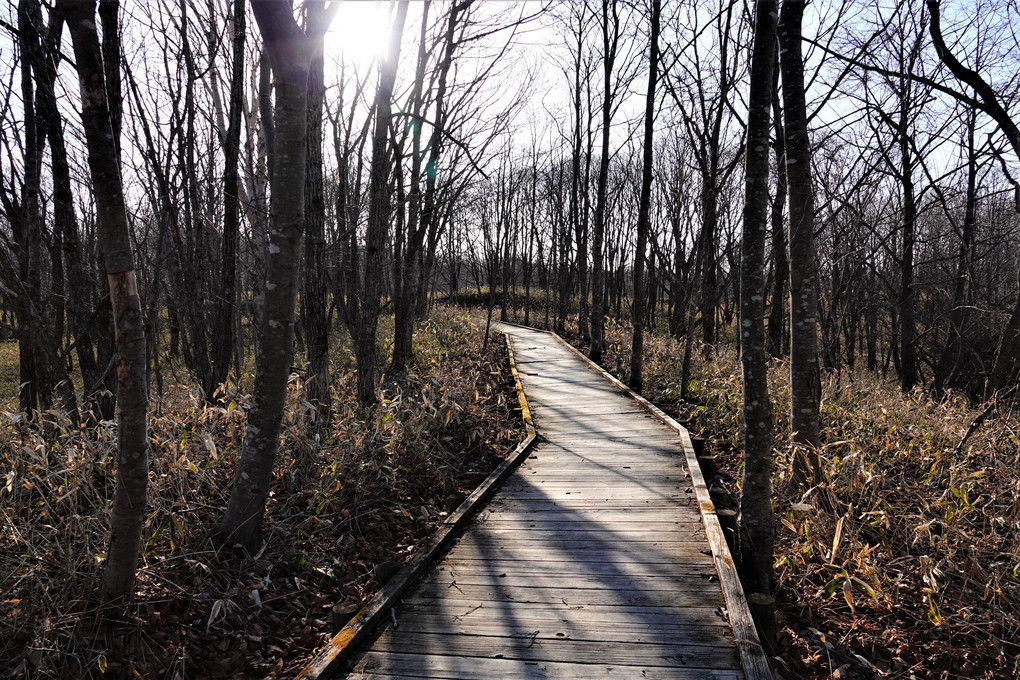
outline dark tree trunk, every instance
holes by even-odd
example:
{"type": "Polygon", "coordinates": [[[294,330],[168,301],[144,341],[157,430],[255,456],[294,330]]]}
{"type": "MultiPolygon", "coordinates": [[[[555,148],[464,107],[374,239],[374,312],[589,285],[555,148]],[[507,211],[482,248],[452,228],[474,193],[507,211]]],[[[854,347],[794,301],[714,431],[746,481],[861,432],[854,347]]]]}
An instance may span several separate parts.
{"type": "Polygon", "coordinates": [[[789,338],[786,332],[787,286],[789,275],[788,245],[784,220],[784,207],[786,202],[788,187],[786,165],[785,131],[782,121],[782,109],[779,88],[779,78],[781,70],[778,63],[774,66],[773,87],[773,124],[775,132],[775,155],[777,171],[776,192],[772,200],[771,215],[773,270],[773,287],[770,298],[767,344],[770,354],[775,357],[784,356],[788,350],[789,338]]]}
{"type": "Polygon", "coordinates": [[[967,119],[967,180],[965,214],[963,222],[951,308],[948,317],[947,337],[934,371],[933,388],[936,394],[942,395],[950,385],[959,368],[964,352],[964,328],[968,315],[969,278],[970,274],[976,227],[977,181],[978,161],[975,145],[976,112],[971,111],[967,119]]]}
{"type": "Polygon", "coordinates": [[[97,211],[100,246],[109,283],[118,357],[116,369],[118,393],[117,409],[118,441],[116,488],[111,517],[111,537],[101,596],[105,603],[121,604],[131,596],[145,514],[148,471],[147,399],[144,327],[132,256],[130,234],[111,113],[107,103],[110,98],[104,73],[102,52],[96,29],[94,0],[59,0],[58,7],[63,11],[71,34],[80,82],[83,126],[85,130],[89,165],[97,211]]]}
{"type": "Polygon", "coordinates": [[[276,86],[275,112],[276,142],[272,187],[270,236],[259,343],[256,350],[256,370],[247,428],[230,498],[219,529],[218,540],[226,545],[239,545],[250,553],[257,551],[261,538],[261,526],[277,451],[293,352],[294,324],[304,220],[307,141],[307,86],[311,57],[320,46],[329,19],[324,17],[306,33],[298,25],[288,4],[267,0],[252,0],[252,8],[270,58],[276,86]]]}
{"type": "Polygon", "coordinates": [[[224,146],[224,174],[223,178],[224,212],[223,234],[221,248],[221,272],[220,291],[217,299],[211,350],[212,368],[211,380],[206,389],[208,397],[212,397],[217,387],[227,380],[234,346],[234,330],[237,313],[237,281],[236,266],[240,219],[238,190],[239,182],[238,166],[240,146],[241,116],[244,105],[244,57],[246,37],[245,0],[233,0],[233,46],[228,124],[224,146]]]}
{"type": "Polygon", "coordinates": [[[784,0],[779,27],[779,38],[785,114],[785,131],[790,221],[789,237],[790,247],[791,343],[791,423],[795,448],[793,479],[795,484],[816,483],[820,475],[818,460],[819,435],[820,377],[817,352],[817,322],[818,300],[813,216],[814,210],[810,141],[808,135],[802,50],[802,19],[806,3],[802,0],[784,0]]]}
{"type": "MultiPolygon", "coordinates": [[[[77,423],[77,399],[64,362],[58,357],[63,334],[57,331],[62,323],[62,309],[48,310],[43,289],[45,235],[43,207],[41,200],[42,155],[48,131],[60,124],[53,87],[55,71],[41,42],[42,20],[39,2],[20,0],[18,7],[19,45],[21,52],[21,91],[24,104],[24,174],[21,206],[6,206],[17,246],[18,272],[10,270],[4,274],[9,286],[19,291],[14,301],[18,320],[22,383],[20,407],[28,413],[41,413],[53,408],[55,392],[60,407],[77,423]]],[[[59,204],[55,186],[55,219],[66,219],[67,203],[59,204]]],[[[60,264],[59,242],[53,242],[55,261],[52,279],[62,275],[57,268],[60,264]]],[[[55,289],[64,282],[54,280],[55,289]]],[[[62,147],[53,153],[59,157],[62,147]]],[[[55,241],[60,232],[54,229],[55,241]]],[[[57,19],[57,31],[61,25],[57,19]]]]}
{"type": "MultiPolygon", "coordinates": [[[[307,374],[305,380],[306,399],[316,407],[315,428],[327,423],[331,407],[331,381],[329,367],[329,333],[326,310],[326,297],[327,291],[325,245],[325,201],[323,189],[323,108],[324,90],[323,55],[321,45],[312,58],[308,76],[307,97],[307,150],[305,188],[305,228],[303,286],[301,296],[301,319],[307,350],[307,374]]],[[[306,22],[310,27],[320,22],[324,7],[323,0],[306,3],[306,22]]]]}
{"type": "MultiPolygon", "coordinates": [[[[743,372],[744,468],[740,506],[738,540],[738,555],[744,588],[751,593],[771,594],[774,535],[774,522],[771,500],[772,433],[773,413],[768,390],[764,319],[764,252],[768,226],[766,210],[769,200],[769,181],[768,146],[772,82],[776,34],[776,2],[772,0],[757,0],[748,109],[746,167],[740,271],[740,341],[743,372]]],[[[784,1],[784,14],[790,3],[784,1]]]]}
{"type": "Polygon", "coordinates": [[[602,0],[601,22],[603,49],[603,83],[601,143],[599,172],[597,179],[596,200],[592,246],[592,299],[589,358],[596,363],[602,363],[606,309],[604,299],[605,260],[604,245],[607,223],[607,189],[609,169],[609,149],[613,98],[612,77],[619,36],[619,22],[616,0],[602,0]],[[610,23],[610,6],[612,10],[612,27],[610,23]]]}
{"type": "Polygon", "coordinates": [[[645,255],[650,227],[651,188],[653,179],[654,116],[658,65],[658,43],[660,24],[660,0],[653,0],[651,9],[648,88],[646,93],[641,188],[640,192],[636,250],[633,275],[634,297],[632,312],[633,332],[629,386],[637,392],[641,392],[643,385],[643,355],[647,292],[645,288],[645,255]]]}
{"type": "Polygon", "coordinates": [[[897,139],[901,158],[900,177],[902,193],[902,246],[899,297],[897,303],[899,312],[900,380],[902,392],[909,392],[917,383],[917,364],[915,319],[914,264],[917,211],[916,193],[913,178],[914,159],[911,147],[910,125],[912,116],[909,98],[905,93],[900,99],[900,108],[897,129],[897,139]]]}
{"type": "Polygon", "coordinates": [[[365,270],[360,305],[360,318],[354,344],[357,367],[357,396],[359,403],[365,406],[375,402],[375,375],[377,360],[376,340],[383,280],[381,274],[384,270],[391,206],[389,179],[390,173],[389,132],[395,75],[400,53],[400,39],[409,4],[404,0],[398,5],[398,12],[392,27],[387,57],[380,68],[378,85],[375,97],[375,116],[369,192],[369,213],[365,252],[365,270]]]}

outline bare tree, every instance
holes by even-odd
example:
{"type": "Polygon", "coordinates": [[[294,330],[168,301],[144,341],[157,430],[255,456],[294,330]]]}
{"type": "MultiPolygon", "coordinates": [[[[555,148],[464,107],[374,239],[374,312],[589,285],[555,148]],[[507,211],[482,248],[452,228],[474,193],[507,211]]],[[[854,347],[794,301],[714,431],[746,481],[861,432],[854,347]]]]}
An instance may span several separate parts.
{"type": "Polygon", "coordinates": [[[774,541],[774,520],[771,502],[771,485],[773,412],[768,390],[764,319],[764,258],[766,235],[768,231],[769,177],[769,137],[773,73],[775,59],[777,6],[775,0],[757,0],[756,6],[748,108],[743,231],[741,242],[739,331],[743,374],[744,466],[739,513],[738,554],[744,587],[753,593],[771,594],[774,541]]]}
{"type": "Polygon", "coordinates": [[[644,329],[646,311],[645,264],[648,235],[650,229],[651,195],[653,171],[654,120],[657,77],[661,4],[659,0],[652,0],[650,23],[649,71],[645,107],[644,134],[641,183],[636,246],[633,275],[634,299],[632,312],[633,330],[629,386],[639,393],[642,388],[644,329]]]}
{"type": "Polygon", "coordinates": [[[274,119],[276,130],[271,206],[272,212],[260,342],[256,351],[256,372],[248,424],[230,498],[217,537],[224,544],[241,546],[253,554],[257,549],[261,538],[261,527],[278,445],[293,350],[294,316],[298,285],[301,241],[305,224],[305,187],[307,156],[307,87],[311,61],[337,8],[337,3],[331,3],[318,22],[304,30],[299,26],[289,5],[271,0],[252,0],[252,8],[271,62],[276,88],[274,119]]]}
{"type": "Polygon", "coordinates": [[[789,248],[791,336],[790,374],[791,378],[791,425],[794,435],[795,454],[793,479],[795,484],[817,483],[820,474],[817,451],[820,446],[819,417],[821,391],[817,349],[817,321],[818,299],[814,234],[814,210],[810,139],[808,134],[802,50],[802,20],[806,3],[802,0],[784,0],[779,25],[780,60],[785,121],[786,176],[789,199],[789,248]]]}
{"type": "Polygon", "coordinates": [[[111,518],[111,537],[102,589],[103,602],[121,604],[131,596],[145,514],[148,470],[147,407],[147,387],[145,377],[146,344],[119,163],[114,124],[108,104],[109,98],[102,51],[96,27],[95,0],[59,0],[57,7],[63,13],[72,37],[81,91],[82,121],[86,137],[89,165],[97,208],[100,246],[109,283],[117,345],[118,430],[117,483],[111,518]]]}
{"type": "MultiPolygon", "coordinates": [[[[948,48],[942,34],[939,0],[925,0],[930,16],[930,33],[939,57],[956,77],[974,90],[980,99],[975,103],[995,121],[1007,138],[1015,154],[1020,155],[1020,129],[1003,106],[998,95],[979,73],[965,66],[948,48]]],[[[1020,295],[1017,295],[1015,307],[1001,336],[987,381],[986,396],[990,397],[1003,388],[1015,375],[1020,355],[1020,295]]],[[[1015,209],[1020,215],[1020,185],[1014,180],[1015,196],[1015,209]]],[[[1020,288],[1020,271],[1018,271],[1018,288],[1020,288]]]]}

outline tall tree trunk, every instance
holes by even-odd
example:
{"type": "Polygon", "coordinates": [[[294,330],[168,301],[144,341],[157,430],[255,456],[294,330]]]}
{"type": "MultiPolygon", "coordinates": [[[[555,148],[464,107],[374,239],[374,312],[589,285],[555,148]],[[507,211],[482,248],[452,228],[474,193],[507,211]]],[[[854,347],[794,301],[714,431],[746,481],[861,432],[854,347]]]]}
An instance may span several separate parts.
{"type": "Polygon", "coordinates": [[[645,255],[650,227],[650,209],[653,172],[654,117],[658,64],[658,42],[660,26],[660,0],[653,0],[651,10],[648,87],[646,93],[643,149],[642,176],[637,227],[637,239],[633,277],[634,299],[632,310],[633,334],[629,385],[635,392],[641,392],[643,385],[643,355],[647,292],[645,288],[645,255]]]}
{"type": "Polygon", "coordinates": [[[774,149],[777,171],[776,191],[771,205],[772,253],[774,266],[773,287],[770,296],[770,300],[767,345],[772,356],[777,357],[784,356],[787,350],[789,337],[786,333],[787,285],[790,273],[784,211],[788,189],[786,162],[785,132],[782,120],[783,115],[779,87],[779,78],[781,70],[778,64],[779,57],[777,52],[773,78],[773,123],[776,141],[774,149]]]}
{"type": "MultiPolygon", "coordinates": [[[[325,203],[323,187],[323,108],[324,90],[323,55],[321,45],[312,58],[308,77],[307,126],[308,131],[305,188],[305,228],[303,285],[301,297],[301,320],[305,335],[308,365],[305,385],[306,399],[317,408],[316,428],[327,422],[331,407],[331,381],[329,367],[329,333],[326,310],[325,203]]],[[[324,8],[323,0],[306,3],[306,23],[312,27],[320,21],[324,8]]]]}
{"type": "Polygon", "coordinates": [[[793,480],[795,484],[816,483],[820,476],[818,459],[819,435],[820,377],[817,350],[817,317],[818,301],[813,213],[814,209],[810,143],[807,126],[802,49],[802,20],[806,3],[802,0],[784,0],[779,25],[779,36],[785,117],[786,168],[788,178],[789,216],[791,323],[791,424],[795,449],[793,480]]]}
{"type": "Polygon", "coordinates": [[[616,0],[602,0],[601,24],[603,43],[603,82],[601,148],[597,187],[594,228],[592,244],[592,303],[590,327],[591,336],[589,354],[592,361],[600,363],[602,359],[606,310],[604,299],[605,260],[604,245],[607,222],[607,193],[609,162],[609,149],[613,99],[612,76],[619,35],[619,24],[616,0]],[[610,28],[610,7],[612,7],[613,26],[610,28]]]}
{"type": "Polygon", "coordinates": [[[307,141],[307,85],[312,55],[319,48],[328,22],[327,16],[304,32],[297,24],[289,5],[271,0],[252,0],[252,8],[270,58],[276,87],[275,113],[276,141],[272,188],[269,248],[260,333],[262,337],[256,351],[256,371],[247,429],[226,510],[218,532],[218,540],[228,545],[239,545],[250,553],[255,553],[261,540],[261,526],[277,451],[293,351],[294,321],[304,220],[307,141]]]}
{"type": "Polygon", "coordinates": [[[716,308],[718,300],[717,234],[718,228],[718,192],[715,185],[718,173],[714,170],[703,176],[701,196],[702,214],[702,227],[698,244],[698,264],[701,294],[698,300],[702,329],[702,354],[705,359],[711,358],[716,342],[716,308]]]}
{"type": "MultiPolygon", "coordinates": [[[[897,303],[899,312],[900,380],[902,392],[909,392],[917,384],[917,364],[915,319],[914,264],[917,211],[916,194],[913,179],[914,160],[911,145],[910,125],[912,113],[909,104],[909,98],[905,93],[900,99],[900,109],[897,127],[897,139],[900,152],[901,167],[899,172],[902,192],[902,252],[900,260],[900,289],[897,303]]],[[[903,87],[910,87],[905,81],[903,87]]]]}
{"type": "Polygon", "coordinates": [[[228,376],[234,344],[234,329],[237,312],[237,282],[236,265],[240,220],[238,196],[241,116],[244,105],[244,57],[247,27],[246,22],[245,0],[233,0],[233,48],[227,133],[224,142],[224,173],[223,177],[224,217],[221,250],[221,271],[220,290],[213,322],[214,333],[212,338],[211,357],[212,361],[211,392],[207,387],[207,393],[211,398],[217,386],[225,382],[228,376]]]}
{"type": "Polygon", "coordinates": [[[934,371],[933,388],[936,394],[944,394],[956,374],[963,354],[964,328],[968,315],[968,303],[969,280],[976,227],[977,181],[978,161],[975,143],[976,111],[971,111],[967,118],[967,182],[965,212],[962,229],[952,303],[948,318],[947,336],[934,371]]]}
{"type": "MultiPolygon", "coordinates": [[[[771,594],[774,535],[774,521],[771,503],[771,482],[773,413],[768,390],[764,319],[764,253],[768,224],[769,182],[768,143],[770,122],[771,92],[776,37],[776,2],[772,0],[757,0],[748,108],[746,167],[740,271],[740,342],[743,373],[744,467],[739,519],[738,552],[742,577],[747,591],[771,594]]],[[[784,2],[784,14],[790,3],[784,2]]]]}
{"type": "MultiPolygon", "coordinates": [[[[9,286],[19,291],[14,301],[18,321],[22,387],[20,393],[22,411],[41,414],[53,407],[55,393],[60,407],[77,423],[77,405],[76,396],[64,363],[58,356],[63,335],[57,331],[63,320],[55,318],[54,310],[48,309],[43,288],[44,260],[44,214],[41,196],[42,156],[48,131],[59,122],[53,88],[55,69],[49,62],[41,41],[42,17],[39,3],[28,0],[20,0],[18,7],[19,46],[21,53],[21,91],[24,104],[24,174],[21,206],[7,206],[18,255],[18,271],[8,270],[5,275],[9,286]]],[[[55,230],[50,259],[54,264],[52,279],[60,275],[59,232],[55,230]]],[[[66,206],[56,204],[54,208],[56,219],[63,219],[66,206]]],[[[62,283],[55,280],[53,294],[62,283]]]]}
{"type": "Polygon", "coordinates": [[[375,402],[375,374],[377,359],[376,340],[383,280],[380,273],[384,271],[386,247],[391,209],[389,178],[390,174],[389,131],[395,75],[400,53],[400,40],[408,9],[408,0],[402,0],[398,6],[390,37],[387,57],[380,67],[378,84],[375,97],[375,116],[369,192],[369,211],[365,253],[365,270],[360,307],[361,316],[355,344],[355,353],[357,365],[357,397],[360,404],[367,405],[375,402]]]}
{"type": "Polygon", "coordinates": [[[118,394],[117,407],[118,441],[116,488],[111,517],[111,536],[102,588],[102,601],[112,604],[124,603],[131,595],[145,515],[148,471],[147,398],[144,326],[131,249],[131,243],[113,124],[111,118],[102,51],[96,29],[94,0],[59,0],[57,7],[63,11],[71,34],[80,82],[83,126],[85,131],[90,172],[96,202],[100,245],[110,290],[118,358],[116,370],[118,394]]]}

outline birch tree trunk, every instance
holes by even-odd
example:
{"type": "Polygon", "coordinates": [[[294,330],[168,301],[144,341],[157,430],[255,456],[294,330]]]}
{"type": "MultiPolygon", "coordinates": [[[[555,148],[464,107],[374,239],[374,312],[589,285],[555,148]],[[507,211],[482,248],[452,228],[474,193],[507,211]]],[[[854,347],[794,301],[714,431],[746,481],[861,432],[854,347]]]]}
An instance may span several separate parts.
{"type": "MultiPolygon", "coordinates": [[[[307,373],[305,387],[307,400],[315,406],[316,415],[315,426],[320,427],[327,421],[331,408],[331,381],[329,367],[329,333],[326,310],[325,201],[323,185],[323,158],[322,154],[323,132],[324,67],[321,45],[312,57],[308,79],[307,129],[308,133],[305,187],[305,255],[303,284],[301,296],[301,318],[307,349],[307,373]]],[[[324,0],[306,3],[306,23],[311,26],[319,22],[324,10],[324,0]]]]}

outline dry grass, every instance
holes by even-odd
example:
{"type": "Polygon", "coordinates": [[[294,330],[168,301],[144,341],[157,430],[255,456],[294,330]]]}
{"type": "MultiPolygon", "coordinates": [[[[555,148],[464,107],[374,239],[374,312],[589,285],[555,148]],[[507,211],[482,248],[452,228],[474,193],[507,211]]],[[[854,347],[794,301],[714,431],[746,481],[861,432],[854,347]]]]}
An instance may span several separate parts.
{"type": "Polygon", "coordinates": [[[20,377],[19,370],[19,346],[17,342],[0,341],[0,409],[9,411],[17,408],[18,401],[20,377]]]}
{"type": "MultiPolygon", "coordinates": [[[[896,387],[863,370],[830,375],[823,386],[822,423],[825,484],[801,496],[786,489],[791,465],[788,366],[777,360],[770,367],[771,392],[776,411],[775,504],[779,521],[776,570],[782,619],[778,666],[788,677],[993,678],[1020,677],[1020,424],[1011,406],[986,421],[961,448],[957,446],[980,410],[958,398],[935,402],[920,390],[904,397],[896,387]],[[835,512],[822,512],[816,498],[823,491],[835,499],[835,512]]],[[[723,351],[710,363],[694,358],[690,403],[679,403],[681,345],[668,338],[652,337],[647,342],[645,394],[699,434],[723,461],[731,481],[738,482],[741,441],[740,364],[733,351],[723,351]]],[[[629,366],[630,331],[626,325],[609,324],[604,365],[625,379],[629,366]]]]}
{"type": "Polygon", "coordinates": [[[16,414],[3,414],[0,491],[4,509],[0,534],[0,676],[44,678],[111,677],[173,678],[290,677],[329,638],[333,605],[342,601],[362,603],[379,587],[374,568],[385,562],[405,560],[453,507],[519,442],[516,400],[503,346],[497,342],[481,356],[481,333],[465,314],[439,309],[416,335],[416,360],[406,376],[383,384],[383,402],[365,413],[353,402],[353,361],[342,339],[335,353],[334,413],[329,423],[310,423],[299,380],[292,379],[281,450],[268,506],[264,550],[252,559],[213,551],[209,538],[221,516],[244,429],[247,384],[228,388],[219,405],[207,407],[191,385],[168,386],[160,416],[150,419],[151,463],[148,520],[135,600],[127,620],[99,627],[87,614],[101,570],[113,487],[114,427],[75,429],[65,422],[42,433],[16,414]]]}

